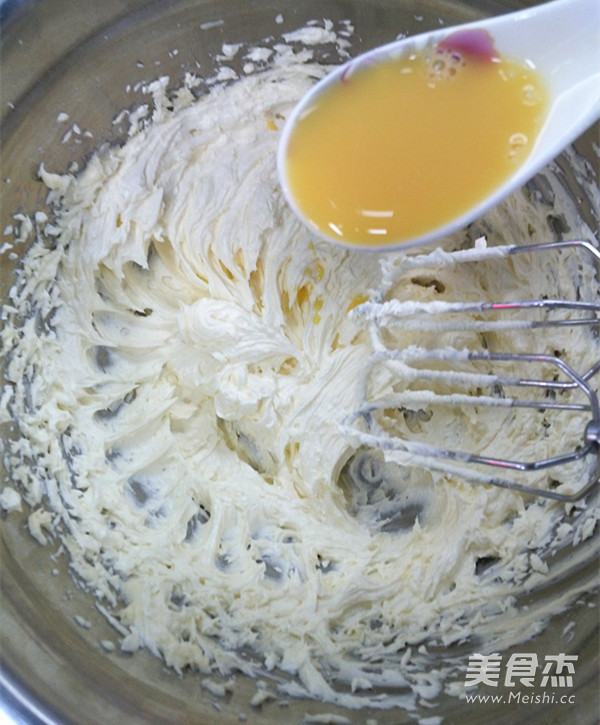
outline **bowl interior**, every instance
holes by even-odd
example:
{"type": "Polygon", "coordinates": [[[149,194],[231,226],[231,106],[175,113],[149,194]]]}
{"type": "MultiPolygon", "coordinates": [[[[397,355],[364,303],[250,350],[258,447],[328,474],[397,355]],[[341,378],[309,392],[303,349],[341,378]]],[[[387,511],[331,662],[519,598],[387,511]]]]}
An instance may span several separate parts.
{"type": "MultiPolygon", "coordinates": [[[[168,74],[171,88],[177,88],[186,70],[210,77],[223,43],[272,41],[314,19],[351,20],[356,30],[351,53],[357,54],[396,37],[463,22],[514,8],[510,3],[443,0],[326,0],[246,0],[238,3],[221,0],[174,0],[168,3],[133,0],[105,0],[101,3],[82,3],[75,0],[8,2],[3,3],[2,72],[2,230],[13,223],[13,213],[45,209],[45,190],[36,177],[40,162],[54,172],[65,172],[74,160],[81,164],[102,142],[117,143],[125,139],[126,127],[113,122],[121,108],[133,108],[146,100],[135,84],[168,74]],[[64,135],[75,121],[82,133],[64,135]],[[69,114],[66,122],[57,121],[60,113],[69,114]]],[[[341,708],[308,701],[269,704],[259,708],[250,706],[256,683],[239,675],[233,693],[217,699],[201,687],[201,677],[191,672],[179,677],[147,653],[106,652],[99,642],[114,639],[114,630],[98,611],[92,598],[72,581],[65,558],[57,555],[58,542],[41,548],[28,534],[26,511],[2,515],[2,605],[0,615],[5,706],[47,723],[234,723],[246,716],[248,722],[280,723],[284,717],[294,723],[324,712],[361,723],[372,717],[379,723],[414,722],[414,717],[399,712],[350,712],[341,708]]],[[[542,653],[572,652],[578,654],[576,723],[593,722],[599,700],[596,685],[598,622],[593,595],[582,594],[572,608],[552,619],[552,625],[520,649],[542,653]],[[561,635],[573,620],[577,623],[568,642],[561,635]]],[[[528,707],[526,716],[505,705],[478,707],[442,695],[441,708],[450,722],[495,723],[527,720],[564,723],[567,711],[547,703],[528,707]]],[[[569,586],[585,592],[597,581],[594,544],[585,544],[576,552],[566,552],[561,576],[549,586],[543,597],[557,597],[569,586]]],[[[22,249],[17,246],[15,258],[1,256],[2,299],[6,299],[22,249]]],[[[594,131],[578,141],[581,151],[593,160],[594,131]]],[[[323,49],[322,62],[332,62],[331,49],[323,49]]],[[[11,426],[4,425],[3,436],[11,436],[11,426]]],[[[534,611],[540,598],[531,600],[534,611]]],[[[583,204],[582,214],[592,214],[583,204]]]]}

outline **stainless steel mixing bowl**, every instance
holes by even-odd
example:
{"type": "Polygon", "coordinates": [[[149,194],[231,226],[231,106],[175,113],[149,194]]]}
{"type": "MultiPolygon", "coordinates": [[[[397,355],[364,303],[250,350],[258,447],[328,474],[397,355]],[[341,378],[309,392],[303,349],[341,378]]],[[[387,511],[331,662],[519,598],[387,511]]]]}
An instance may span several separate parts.
{"type": "MultiPolygon", "coordinates": [[[[411,34],[439,26],[439,19],[449,25],[528,4],[477,0],[117,0],[4,0],[0,5],[2,16],[2,218],[0,230],[6,228],[14,211],[31,211],[44,206],[44,189],[34,176],[41,160],[53,171],[65,171],[73,159],[83,161],[100,142],[118,140],[122,130],[111,122],[120,109],[137,105],[141,97],[126,88],[159,75],[169,75],[175,88],[187,68],[208,75],[223,42],[253,42],[297,28],[313,18],[351,19],[356,28],[355,54],[393,39],[401,32],[411,34]],[[62,143],[65,127],[55,122],[59,112],[65,112],[92,136],[76,136],[62,143]]],[[[256,683],[239,676],[233,694],[218,699],[202,688],[199,676],[190,672],[178,677],[145,651],[130,655],[104,652],[98,641],[113,638],[115,633],[96,609],[92,598],[73,583],[64,557],[50,558],[55,546],[39,547],[26,530],[26,513],[14,512],[2,518],[2,605],[1,609],[2,709],[20,722],[91,724],[237,723],[244,712],[249,723],[301,723],[307,714],[332,713],[359,724],[373,718],[380,724],[416,721],[404,711],[357,712],[309,701],[273,702],[257,708],[249,705],[256,683]],[[76,616],[90,623],[89,629],[77,625],[76,616]]],[[[598,618],[594,595],[584,595],[552,620],[549,627],[513,651],[537,652],[540,656],[562,652],[578,655],[573,704],[539,703],[470,704],[442,695],[432,715],[444,714],[448,723],[507,723],[534,722],[591,724],[597,722],[598,618]]],[[[559,554],[553,578],[542,590],[531,592],[527,603],[533,615],[548,599],[575,587],[592,588],[598,581],[594,539],[559,554]]],[[[12,283],[12,261],[2,255],[2,299],[12,283]]],[[[597,166],[592,146],[597,128],[578,141],[581,151],[597,166]]],[[[583,192],[580,212],[595,221],[583,192]]],[[[463,647],[465,663],[474,644],[463,647]]]]}

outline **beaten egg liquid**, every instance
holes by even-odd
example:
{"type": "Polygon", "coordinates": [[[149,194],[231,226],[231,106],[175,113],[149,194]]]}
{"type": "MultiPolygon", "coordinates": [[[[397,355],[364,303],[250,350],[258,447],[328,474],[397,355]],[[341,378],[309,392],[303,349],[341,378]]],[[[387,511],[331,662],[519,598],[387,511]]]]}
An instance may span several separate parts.
{"type": "Polygon", "coordinates": [[[286,167],[289,190],[300,212],[317,232],[344,243],[366,246],[385,246],[419,237],[457,218],[488,196],[527,159],[545,117],[547,101],[544,85],[534,70],[525,64],[501,59],[464,58],[435,49],[359,68],[323,94],[298,121],[289,141],[286,167]]]}

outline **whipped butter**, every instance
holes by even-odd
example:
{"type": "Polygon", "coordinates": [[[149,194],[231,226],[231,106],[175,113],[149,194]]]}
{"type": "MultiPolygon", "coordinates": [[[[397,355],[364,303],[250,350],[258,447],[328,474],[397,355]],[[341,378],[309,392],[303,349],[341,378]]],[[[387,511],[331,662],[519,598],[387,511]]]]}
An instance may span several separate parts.
{"type": "MultiPolygon", "coordinates": [[[[249,72],[233,82],[214,82],[210,91],[194,101],[191,78],[169,106],[164,78],[148,88],[155,95],[151,120],[132,114],[132,132],[124,145],[100,149],[79,173],[61,175],[40,167],[52,211],[48,224],[30,225],[31,246],[5,309],[2,339],[8,368],[3,400],[19,435],[7,445],[5,459],[14,486],[31,509],[31,534],[40,542],[59,539],[76,573],[119,629],[123,651],[146,647],[177,671],[273,673],[283,694],[316,697],[351,707],[408,707],[438,696],[452,672],[427,659],[428,646],[450,646],[475,634],[500,648],[536,633],[541,623],[525,619],[520,633],[512,632],[518,593],[553,574],[544,561],[552,549],[591,535],[598,509],[528,498],[388,453],[369,452],[361,429],[348,430],[347,419],[364,403],[361,382],[372,361],[378,323],[363,321],[373,300],[442,301],[574,294],[577,286],[593,298],[600,293],[594,275],[574,262],[518,260],[439,266],[438,259],[485,237],[489,246],[550,240],[547,217],[558,209],[573,236],[590,235],[556,177],[548,171],[546,195],[523,189],[468,230],[447,239],[414,271],[405,253],[372,254],[337,248],[313,238],[286,205],[278,184],[275,160],[280,128],[295,103],[327,69],[312,61],[312,45],[326,41],[347,45],[348,26],[339,34],[330,23],[292,34],[268,53],[256,49],[245,65],[249,72]]],[[[523,424],[505,413],[491,420],[478,410],[420,411],[386,421],[396,435],[433,437],[435,444],[479,449],[491,441],[501,453],[532,458],[581,436],[581,415],[542,419],[535,410],[523,424]]],[[[580,329],[551,336],[519,331],[486,342],[517,350],[531,343],[541,352],[559,349],[583,370],[599,357],[599,341],[580,329]]],[[[440,346],[439,333],[398,327],[385,342],[400,348],[415,344],[440,346]]],[[[403,382],[386,370],[373,372],[368,394],[387,396],[403,382]]],[[[590,471],[587,460],[560,482],[563,491],[574,490],[590,471]]],[[[443,345],[482,345],[481,337],[458,333],[443,345]]],[[[8,511],[20,505],[11,489],[5,489],[1,503],[8,511]]],[[[546,473],[535,480],[536,485],[550,486],[546,473]]],[[[227,45],[226,61],[240,50],[227,45]]]]}

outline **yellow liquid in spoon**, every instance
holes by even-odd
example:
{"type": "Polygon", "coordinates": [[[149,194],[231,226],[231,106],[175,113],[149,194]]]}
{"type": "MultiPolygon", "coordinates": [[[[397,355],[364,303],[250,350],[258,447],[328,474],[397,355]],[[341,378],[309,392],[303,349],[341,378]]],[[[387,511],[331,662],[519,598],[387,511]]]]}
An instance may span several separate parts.
{"type": "Polygon", "coordinates": [[[362,66],[323,93],[298,121],[289,139],[286,162],[288,188],[298,208],[311,226],[325,236],[351,245],[384,246],[414,239],[456,219],[490,194],[524,162],[532,148],[547,112],[547,93],[541,78],[526,64],[498,58],[484,58],[443,51],[438,47],[392,60],[362,66]]]}

